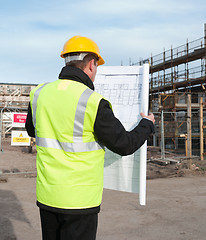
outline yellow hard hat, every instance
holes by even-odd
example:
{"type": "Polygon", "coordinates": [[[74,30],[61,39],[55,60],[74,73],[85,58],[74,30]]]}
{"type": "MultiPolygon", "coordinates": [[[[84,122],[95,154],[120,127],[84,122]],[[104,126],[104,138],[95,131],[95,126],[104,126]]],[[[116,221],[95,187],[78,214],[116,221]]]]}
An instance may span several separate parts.
{"type": "Polygon", "coordinates": [[[80,53],[84,52],[88,52],[96,54],[98,58],[97,64],[100,65],[104,64],[105,62],[101,56],[100,53],[99,49],[97,45],[94,41],[89,38],[80,36],[75,36],[71,38],[65,43],[62,53],[61,51],[61,57],[64,58],[65,58],[65,54],[71,53],[75,53],[80,52],[80,53]]]}

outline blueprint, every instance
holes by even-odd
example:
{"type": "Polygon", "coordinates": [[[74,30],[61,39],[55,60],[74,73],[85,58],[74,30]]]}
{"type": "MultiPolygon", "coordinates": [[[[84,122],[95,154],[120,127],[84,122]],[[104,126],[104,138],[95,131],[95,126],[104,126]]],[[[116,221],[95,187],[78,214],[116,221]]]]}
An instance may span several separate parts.
{"type": "MultiPolygon", "coordinates": [[[[140,112],[147,114],[148,108],[149,84],[149,68],[148,64],[141,66],[129,66],[99,67],[94,84],[95,86],[95,91],[101,94],[106,99],[110,101],[114,114],[122,123],[126,130],[130,131],[137,125],[141,118],[140,112]]],[[[141,205],[145,205],[146,191],[146,143],[137,151],[131,155],[123,157],[110,151],[111,150],[106,149],[105,157],[104,180],[104,187],[106,188],[123,191],[139,193],[139,200],[141,205]]]]}

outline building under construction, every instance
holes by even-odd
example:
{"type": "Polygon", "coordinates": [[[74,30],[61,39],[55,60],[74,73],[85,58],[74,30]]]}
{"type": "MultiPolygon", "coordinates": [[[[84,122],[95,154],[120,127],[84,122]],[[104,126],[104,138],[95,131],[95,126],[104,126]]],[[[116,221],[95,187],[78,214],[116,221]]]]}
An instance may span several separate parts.
{"type": "MultiPolygon", "coordinates": [[[[204,29],[204,37],[191,42],[187,41],[184,45],[164,51],[160,54],[150,57],[142,62],[150,62],[150,110],[156,114],[156,132],[150,142],[150,145],[159,146],[162,144],[168,151],[185,152],[189,155],[193,153],[203,156],[204,149],[206,149],[206,100],[206,23],[204,29]]],[[[1,126],[3,126],[1,134],[3,136],[11,131],[11,117],[10,112],[17,111],[27,111],[29,100],[29,94],[31,90],[35,85],[1,84],[0,87],[1,126]]]]}
{"type": "Polygon", "coordinates": [[[160,146],[164,136],[164,145],[166,149],[181,152],[185,151],[188,156],[198,152],[203,160],[203,153],[206,146],[206,104],[205,106],[206,98],[206,23],[204,26],[204,37],[191,42],[186,42],[185,44],[178,47],[165,50],[160,54],[153,56],[143,61],[150,62],[150,110],[156,114],[156,133],[151,144],[153,145],[160,146]]]}

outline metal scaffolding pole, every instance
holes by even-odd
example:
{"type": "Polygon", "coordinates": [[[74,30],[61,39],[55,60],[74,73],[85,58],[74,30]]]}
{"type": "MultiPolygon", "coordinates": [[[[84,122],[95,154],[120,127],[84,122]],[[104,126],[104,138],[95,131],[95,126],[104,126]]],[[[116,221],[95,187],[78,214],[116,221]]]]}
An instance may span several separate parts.
{"type": "Polygon", "coordinates": [[[5,107],[1,109],[1,111],[0,118],[1,116],[0,123],[0,152],[4,151],[3,150],[2,145],[2,138],[3,124],[3,112],[6,107],[5,107]]]}
{"type": "Polygon", "coordinates": [[[203,160],[204,160],[204,154],[203,156],[204,152],[204,143],[203,128],[203,99],[201,96],[200,101],[200,159],[203,160]]]}
{"type": "Polygon", "coordinates": [[[165,160],[165,149],[164,134],[164,113],[162,110],[161,117],[161,159],[164,160],[165,160]]]}

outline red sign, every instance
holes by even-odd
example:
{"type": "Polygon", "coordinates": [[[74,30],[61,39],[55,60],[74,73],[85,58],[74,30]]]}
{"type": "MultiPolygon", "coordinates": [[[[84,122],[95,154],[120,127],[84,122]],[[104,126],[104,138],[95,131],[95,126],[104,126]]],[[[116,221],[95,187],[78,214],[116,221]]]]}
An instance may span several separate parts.
{"type": "Polygon", "coordinates": [[[13,117],[12,126],[15,127],[25,127],[26,117],[27,119],[27,114],[25,113],[13,113],[13,117]]]}
{"type": "Polygon", "coordinates": [[[15,115],[14,113],[14,123],[25,123],[26,122],[27,114],[16,113],[15,115]]]}

